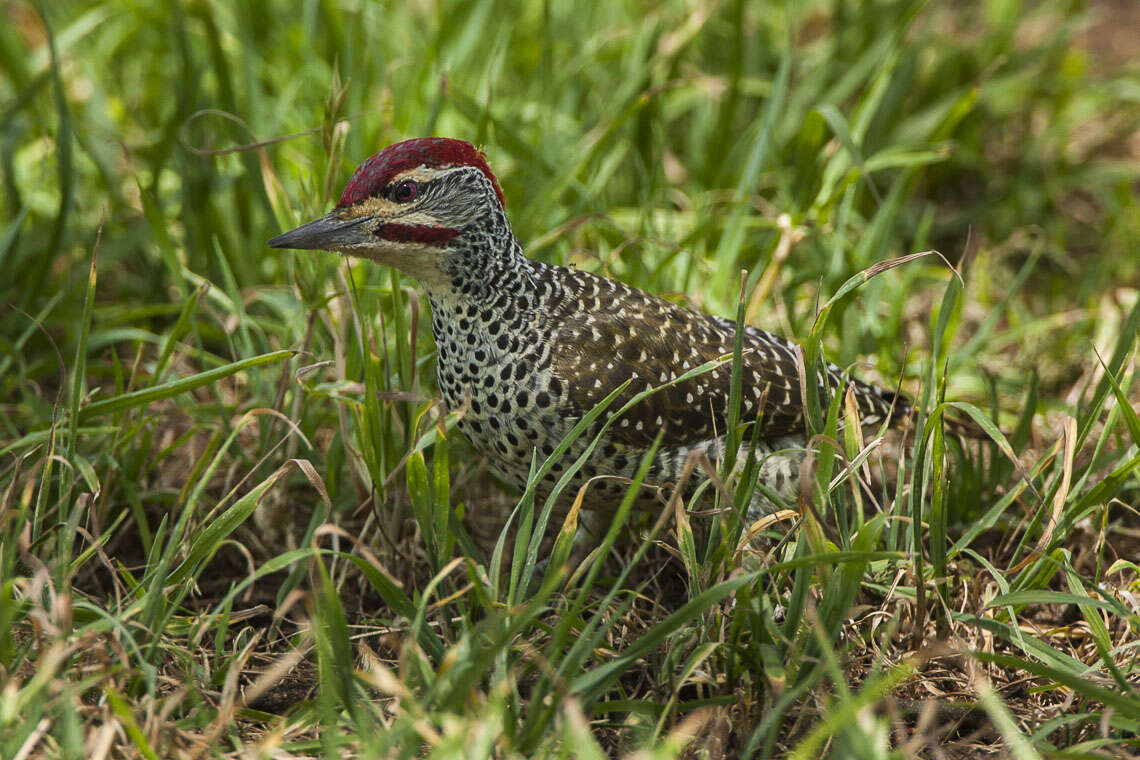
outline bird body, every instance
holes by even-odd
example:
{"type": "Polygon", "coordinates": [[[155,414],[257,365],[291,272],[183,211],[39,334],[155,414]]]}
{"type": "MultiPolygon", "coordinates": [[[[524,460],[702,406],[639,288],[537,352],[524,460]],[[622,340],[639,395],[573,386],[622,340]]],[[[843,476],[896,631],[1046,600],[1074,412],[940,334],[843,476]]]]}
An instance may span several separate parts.
{"type": "MultiPolygon", "coordinates": [[[[613,391],[628,382],[623,392],[552,467],[543,489],[548,489],[601,432],[598,444],[571,484],[570,494],[599,474],[630,479],[659,435],[662,439],[645,481],[652,486],[678,482],[689,456],[721,457],[729,409],[731,365],[737,326],[733,321],[699,313],[605,277],[527,258],[507,219],[499,186],[483,155],[467,143],[444,138],[421,138],[394,144],[369,159],[357,171],[331,214],[270,240],[272,247],[335,250],[394,266],[422,282],[431,304],[439,390],[449,408],[464,408],[458,427],[505,478],[524,487],[535,455],[545,460],[578,422],[613,391]],[[623,403],[644,390],[653,392],[619,416],[623,403]],[[709,370],[680,379],[698,367],[721,360],[709,370]]],[[[759,425],[756,438],[762,488],[752,502],[751,517],[773,510],[777,500],[794,502],[806,442],[798,366],[794,345],[776,335],[745,325],[742,343],[740,419],[759,425]]],[[[849,380],[864,426],[902,419],[912,410],[906,398],[857,380],[849,380]]],[[[602,478],[589,485],[589,503],[613,502],[626,488],[619,480],[602,478]]],[[[843,372],[829,364],[815,379],[834,390],[840,387],[843,372]]]]}

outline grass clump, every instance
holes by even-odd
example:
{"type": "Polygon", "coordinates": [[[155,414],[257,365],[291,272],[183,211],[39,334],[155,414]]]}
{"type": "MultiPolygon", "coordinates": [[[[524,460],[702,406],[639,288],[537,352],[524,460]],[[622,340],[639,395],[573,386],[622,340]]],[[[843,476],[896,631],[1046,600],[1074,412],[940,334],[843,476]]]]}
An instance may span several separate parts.
{"type": "MultiPolygon", "coordinates": [[[[1132,7],[1115,2],[847,2],[532,4],[176,4],[157,7],[80,0],[4,6],[0,35],[0,272],[0,692],[0,754],[4,757],[755,757],[1122,756],[1136,752],[1140,429],[1134,364],[1140,313],[1136,40],[1123,33],[1132,7]],[[397,138],[446,133],[484,145],[505,189],[514,228],[533,257],[590,268],[720,315],[736,315],[801,342],[809,368],[822,356],[902,388],[920,402],[923,417],[906,438],[855,436],[843,397],[812,399],[813,474],[796,508],[761,527],[763,551],[744,551],[739,513],[755,474],[725,472],[717,511],[691,513],[674,501],[645,516],[620,502],[602,548],[577,567],[564,564],[577,513],[500,487],[436,402],[427,306],[412,280],[366,264],[269,252],[265,239],[327,209],[354,164],[397,138]],[[948,417],[984,426],[986,441],[965,444],[943,431],[948,417]]],[[[748,447],[748,428],[733,427],[733,446],[748,447]]]]}

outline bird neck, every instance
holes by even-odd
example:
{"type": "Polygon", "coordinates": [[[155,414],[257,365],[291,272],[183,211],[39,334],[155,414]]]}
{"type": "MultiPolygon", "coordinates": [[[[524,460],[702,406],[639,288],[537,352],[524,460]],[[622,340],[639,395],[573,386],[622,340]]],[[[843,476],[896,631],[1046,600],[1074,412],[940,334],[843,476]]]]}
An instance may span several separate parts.
{"type": "Polygon", "coordinates": [[[441,366],[456,361],[490,361],[506,347],[514,346],[514,338],[532,322],[543,291],[542,279],[537,271],[542,265],[528,258],[504,219],[501,227],[464,233],[453,242],[453,253],[442,268],[448,274],[442,287],[425,286],[432,310],[432,326],[441,366]]]}
{"type": "Polygon", "coordinates": [[[533,286],[527,259],[501,208],[493,214],[486,224],[468,227],[449,244],[448,254],[439,260],[440,276],[433,282],[423,282],[434,312],[453,312],[474,308],[482,312],[492,307],[500,311],[513,298],[523,294],[533,286]]]}
{"type": "Polygon", "coordinates": [[[470,401],[473,418],[489,413],[492,394],[483,383],[492,376],[505,379],[502,373],[516,371],[521,366],[511,358],[534,348],[542,337],[534,331],[541,319],[540,307],[548,304],[552,290],[548,266],[525,257],[519,244],[512,236],[507,246],[491,255],[473,256],[468,259],[473,265],[454,269],[447,288],[427,288],[432,314],[432,329],[437,351],[437,375],[441,395],[451,409],[470,401]]]}

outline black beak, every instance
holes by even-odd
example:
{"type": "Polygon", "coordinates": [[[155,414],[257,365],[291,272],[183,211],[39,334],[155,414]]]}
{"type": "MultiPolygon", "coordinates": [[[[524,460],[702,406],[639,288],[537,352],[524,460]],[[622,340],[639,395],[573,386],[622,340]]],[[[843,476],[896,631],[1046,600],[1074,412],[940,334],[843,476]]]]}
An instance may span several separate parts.
{"type": "Polygon", "coordinates": [[[268,241],[268,246],[281,249],[326,250],[339,250],[374,243],[374,239],[359,227],[369,217],[364,217],[347,220],[340,219],[333,212],[325,216],[283,233],[268,241]]]}

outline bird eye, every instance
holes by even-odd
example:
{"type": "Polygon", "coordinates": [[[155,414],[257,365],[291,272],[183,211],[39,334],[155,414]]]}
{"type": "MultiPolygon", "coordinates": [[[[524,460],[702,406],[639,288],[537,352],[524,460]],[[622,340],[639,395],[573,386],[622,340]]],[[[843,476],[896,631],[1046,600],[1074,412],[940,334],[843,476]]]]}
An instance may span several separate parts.
{"type": "Polygon", "coordinates": [[[414,199],[418,192],[418,186],[416,182],[411,180],[406,180],[397,185],[394,190],[392,196],[394,200],[401,203],[405,203],[414,199]]]}

